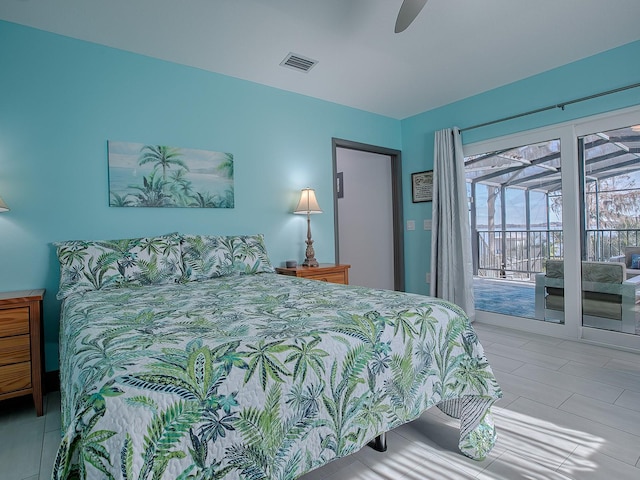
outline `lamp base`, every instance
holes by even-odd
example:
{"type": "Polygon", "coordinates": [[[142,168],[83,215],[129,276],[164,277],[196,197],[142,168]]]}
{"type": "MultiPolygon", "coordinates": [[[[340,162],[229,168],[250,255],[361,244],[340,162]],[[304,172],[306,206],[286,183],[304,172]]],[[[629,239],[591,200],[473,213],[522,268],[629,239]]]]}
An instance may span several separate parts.
{"type": "Polygon", "coordinates": [[[313,267],[318,267],[319,265],[315,257],[315,251],[313,245],[313,241],[311,236],[310,221],[310,217],[307,213],[307,227],[308,225],[306,244],[307,245],[305,253],[306,258],[302,264],[302,266],[313,267]]]}
{"type": "Polygon", "coordinates": [[[302,264],[302,266],[313,267],[318,267],[319,265],[319,264],[315,258],[310,258],[312,259],[306,258],[302,264]]]}

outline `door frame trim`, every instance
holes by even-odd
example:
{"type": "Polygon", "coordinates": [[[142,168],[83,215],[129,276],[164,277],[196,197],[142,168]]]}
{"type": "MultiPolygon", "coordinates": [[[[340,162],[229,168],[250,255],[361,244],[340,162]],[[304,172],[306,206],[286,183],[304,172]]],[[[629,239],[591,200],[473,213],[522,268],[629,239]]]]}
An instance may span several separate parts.
{"type": "Polygon", "coordinates": [[[339,250],[338,200],[337,195],[337,148],[347,149],[389,156],[391,161],[392,198],[394,261],[394,290],[399,291],[405,291],[404,237],[403,222],[403,202],[402,179],[401,151],[383,147],[336,138],[332,138],[332,155],[334,215],[335,247],[335,262],[340,263],[339,250]]]}

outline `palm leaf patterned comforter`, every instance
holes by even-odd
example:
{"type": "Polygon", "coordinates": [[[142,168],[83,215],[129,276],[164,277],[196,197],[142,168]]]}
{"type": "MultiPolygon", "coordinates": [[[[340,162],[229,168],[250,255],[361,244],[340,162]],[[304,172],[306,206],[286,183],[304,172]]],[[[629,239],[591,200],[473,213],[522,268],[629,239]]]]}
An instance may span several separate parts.
{"type": "Polygon", "coordinates": [[[463,311],[449,303],[424,296],[332,284],[273,274],[256,274],[177,284],[132,287],[72,294],[63,302],[61,332],[61,380],[63,436],[52,478],[183,479],[293,479],[332,460],[355,452],[377,435],[418,417],[423,411],[435,405],[461,420],[460,451],[479,460],[491,450],[496,437],[489,406],[502,395],[474,332],[463,311]]]}

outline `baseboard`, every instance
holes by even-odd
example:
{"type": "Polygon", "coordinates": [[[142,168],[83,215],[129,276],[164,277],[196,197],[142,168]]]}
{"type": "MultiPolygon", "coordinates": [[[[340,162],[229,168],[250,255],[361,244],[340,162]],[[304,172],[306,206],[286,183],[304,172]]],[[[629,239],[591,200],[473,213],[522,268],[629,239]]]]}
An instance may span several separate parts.
{"type": "Polygon", "coordinates": [[[59,370],[54,370],[56,371],[45,372],[44,377],[44,391],[46,395],[46,393],[58,391],[60,388],[59,374],[59,370]]]}

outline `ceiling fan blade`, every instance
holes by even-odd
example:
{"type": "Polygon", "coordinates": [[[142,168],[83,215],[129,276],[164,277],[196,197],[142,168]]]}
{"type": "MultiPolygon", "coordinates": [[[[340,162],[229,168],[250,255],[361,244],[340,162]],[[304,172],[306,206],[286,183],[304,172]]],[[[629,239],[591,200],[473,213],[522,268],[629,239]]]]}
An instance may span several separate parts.
{"type": "Polygon", "coordinates": [[[395,26],[395,33],[399,33],[405,30],[414,20],[426,4],[427,0],[404,0],[399,11],[395,26]]]}

